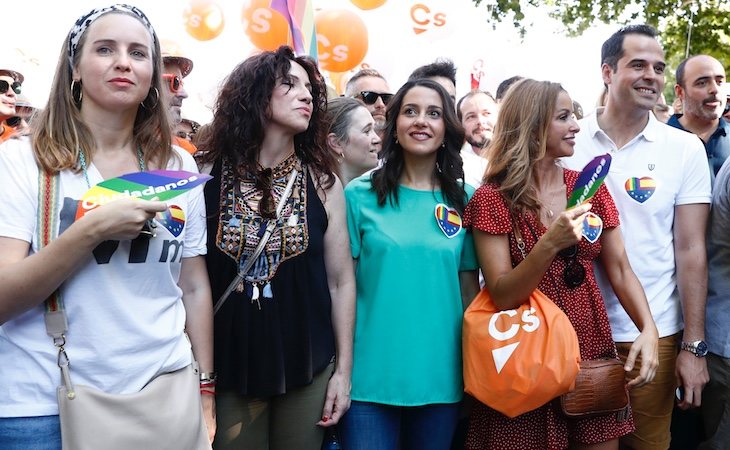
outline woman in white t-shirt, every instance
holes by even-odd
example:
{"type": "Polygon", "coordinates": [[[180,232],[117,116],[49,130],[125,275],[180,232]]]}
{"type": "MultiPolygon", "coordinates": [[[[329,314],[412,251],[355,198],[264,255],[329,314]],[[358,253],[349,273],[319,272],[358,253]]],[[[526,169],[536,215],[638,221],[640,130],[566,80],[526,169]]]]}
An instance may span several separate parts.
{"type": "MultiPolygon", "coordinates": [[[[161,169],[197,171],[192,157],[172,146],[165,104],[161,99],[161,62],[159,41],[146,16],[136,7],[117,5],[90,11],[78,20],[63,45],[47,107],[36,122],[33,137],[7,141],[0,149],[0,285],[0,442],[4,449],[61,449],[61,441],[56,388],[63,383],[57,363],[58,352],[44,326],[44,300],[59,288],[69,322],[64,342],[73,383],[113,394],[137,393],[159,375],[187,370],[195,407],[183,412],[186,428],[197,427],[196,441],[187,448],[207,448],[215,430],[213,395],[198,395],[197,376],[192,375],[191,347],[202,372],[213,379],[211,294],[205,267],[205,219],[201,187],[166,202],[124,198],[101,206],[76,219],[84,193],[98,182],[132,172],[161,169]],[[40,249],[37,228],[46,222],[39,216],[39,174],[41,170],[58,177],[59,183],[49,217],[58,217],[58,237],[40,249]]],[[[152,430],[153,434],[173,437],[173,426],[152,430]]],[[[204,391],[212,393],[214,380],[209,380],[204,391]]],[[[164,413],[162,404],[159,411],[149,411],[150,417],[164,413]]]]}

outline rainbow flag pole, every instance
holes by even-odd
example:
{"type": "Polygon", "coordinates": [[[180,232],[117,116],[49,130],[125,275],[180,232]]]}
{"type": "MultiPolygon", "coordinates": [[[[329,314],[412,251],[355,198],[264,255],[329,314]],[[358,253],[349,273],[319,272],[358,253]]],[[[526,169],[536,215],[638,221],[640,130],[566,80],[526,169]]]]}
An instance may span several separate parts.
{"type": "Polygon", "coordinates": [[[271,0],[270,7],[280,13],[287,19],[292,36],[294,50],[297,55],[308,55],[316,61],[318,59],[316,33],[312,3],[312,0],[271,0]]]}

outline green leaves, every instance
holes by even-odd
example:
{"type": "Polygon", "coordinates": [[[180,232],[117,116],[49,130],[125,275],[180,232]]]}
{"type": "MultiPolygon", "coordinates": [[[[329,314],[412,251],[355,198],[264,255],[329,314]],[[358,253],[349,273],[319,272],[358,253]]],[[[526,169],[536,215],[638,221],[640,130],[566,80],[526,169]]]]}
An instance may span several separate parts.
{"type": "Polygon", "coordinates": [[[524,22],[525,15],[523,9],[538,8],[546,11],[552,17],[562,22],[565,28],[565,33],[570,36],[578,36],[597,22],[616,24],[617,30],[620,25],[632,23],[646,23],[658,29],[660,40],[663,44],[668,65],[666,96],[669,103],[673,97],[674,69],[685,56],[689,41],[689,55],[708,54],[718,59],[726,68],[730,68],[730,1],[726,0],[522,0],[472,0],[476,5],[487,8],[491,21],[500,22],[509,19],[523,37],[527,32],[524,22]]]}

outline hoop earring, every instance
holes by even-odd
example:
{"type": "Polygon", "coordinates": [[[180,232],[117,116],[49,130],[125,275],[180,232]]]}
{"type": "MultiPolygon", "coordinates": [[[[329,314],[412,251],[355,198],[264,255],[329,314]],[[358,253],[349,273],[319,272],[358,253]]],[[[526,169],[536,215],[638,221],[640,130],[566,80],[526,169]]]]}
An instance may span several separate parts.
{"type": "Polygon", "coordinates": [[[72,80],[70,85],[70,89],[73,101],[75,102],[78,107],[81,103],[83,98],[83,94],[81,88],[82,85],[81,80],[72,80]]]}
{"type": "Polygon", "coordinates": [[[151,110],[155,109],[159,102],[160,95],[158,90],[156,87],[152,87],[149,92],[147,97],[140,103],[141,106],[146,109],[151,110]],[[151,96],[152,92],[154,92],[154,100],[152,104],[150,105],[144,103],[148,103],[151,96]]]}

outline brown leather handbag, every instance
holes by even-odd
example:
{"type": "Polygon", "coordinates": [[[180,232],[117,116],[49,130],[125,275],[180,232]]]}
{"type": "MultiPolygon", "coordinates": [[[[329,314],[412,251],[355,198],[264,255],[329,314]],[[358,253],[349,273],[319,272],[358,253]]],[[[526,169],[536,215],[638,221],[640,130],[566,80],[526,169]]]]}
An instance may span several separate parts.
{"type": "Polygon", "coordinates": [[[575,389],[565,394],[560,397],[562,411],[567,416],[573,418],[582,418],[615,413],[620,418],[626,418],[628,414],[629,399],[623,364],[620,360],[612,358],[580,361],[580,369],[575,382],[575,389]]]}

